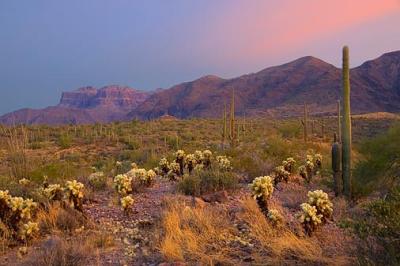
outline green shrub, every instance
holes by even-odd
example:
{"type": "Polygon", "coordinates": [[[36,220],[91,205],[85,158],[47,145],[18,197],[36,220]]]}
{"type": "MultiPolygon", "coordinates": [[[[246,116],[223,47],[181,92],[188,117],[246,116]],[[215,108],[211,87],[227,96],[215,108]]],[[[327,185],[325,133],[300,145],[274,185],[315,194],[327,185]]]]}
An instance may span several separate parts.
{"type": "Polygon", "coordinates": [[[375,190],[387,190],[400,183],[400,124],[397,124],[390,129],[385,133],[375,138],[362,142],[360,148],[360,152],[363,158],[362,160],[357,163],[353,175],[353,191],[356,197],[365,196],[375,190]]]}
{"type": "Polygon", "coordinates": [[[211,169],[213,170],[204,170],[194,171],[192,175],[186,176],[180,181],[178,185],[178,189],[183,193],[187,195],[199,196],[208,192],[210,192],[233,189],[237,186],[238,181],[236,176],[231,172],[222,172],[217,170],[211,169]]]}
{"type": "Polygon", "coordinates": [[[62,149],[66,149],[71,147],[72,142],[72,138],[69,135],[65,134],[61,134],[58,139],[58,144],[62,149]]]}
{"type": "Polygon", "coordinates": [[[353,222],[350,221],[343,225],[347,227],[351,227],[361,238],[363,240],[359,247],[360,254],[359,252],[360,265],[400,265],[400,253],[398,252],[400,249],[400,186],[397,186],[389,192],[387,196],[372,202],[366,208],[366,215],[362,218],[357,218],[357,220],[353,222]]]}

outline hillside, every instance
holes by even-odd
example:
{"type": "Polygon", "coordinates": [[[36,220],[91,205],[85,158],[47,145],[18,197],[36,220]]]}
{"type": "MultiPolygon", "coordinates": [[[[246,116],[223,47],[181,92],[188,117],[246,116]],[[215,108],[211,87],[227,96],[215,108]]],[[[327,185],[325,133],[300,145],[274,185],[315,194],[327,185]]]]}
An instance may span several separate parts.
{"type": "MultiPolygon", "coordinates": [[[[1,116],[0,123],[7,124],[64,124],[69,123],[76,124],[102,122],[121,121],[137,118],[144,119],[154,119],[166,114],[179,118],[202,117],[220,117],[225,102],[229,105],[230,95],[234,88],[236,96],[236,111],[238,115],[265,115],[281,117],[301,115],[304,102],[308,104],[312,114],[327,114],[335,112],[337,99],[340,99],[341,83],[341,69],[314,57],[307,56],[279,66],[270,67],[257,72],[230,79],[225,79],[212,75],[205,76],[196,80],[179,84],[164,90],[157,90],[152,93],[140,91],[126,87],[116,86],[109,86],[99,89],[91,87],[86,87],[70,92],[63,92],[60,102],[57,106],[37,110],[31,109],[24,109],[1,116]]],[[[376,59],[368,61],[357,67],[351,69],[351,86],[352,112],[356,114],[372,112],[400,112],[400,51],[387,53],[376,59]]]]}

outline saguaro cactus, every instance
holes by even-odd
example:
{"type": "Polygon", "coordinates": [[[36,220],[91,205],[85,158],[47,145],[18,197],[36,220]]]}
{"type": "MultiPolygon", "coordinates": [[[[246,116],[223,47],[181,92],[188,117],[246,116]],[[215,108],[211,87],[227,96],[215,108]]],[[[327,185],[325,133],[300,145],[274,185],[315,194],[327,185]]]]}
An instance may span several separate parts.
{"type": "Polygon", "coordinates": [[[232,149],[235,145],[236,138],[235,127],[235,91],[233,88],[232,93],[230,109],[230,133],[229,137],[231,142],[231,147],[232,149]]]}
{"type": "Polygon", "coordinates": [[[223,121],[222,138],[222,147],[224,148],[227,135],[227,120],[226,107],[226,103],[224,103],[223,121]]]}
{"type": "Polygon", "coordinates": [[[334,183],[334,187],[335,195],[337,196],[341,194],[343,190],[343,182],[341,172],[341,150],[340,145],[338,142],[336,133],[334,133],[334,139],[331,150],[332,162],[333,179],[334,183]]]}
{"type": "Polygon", "coordinates": [[[349,50],[347,46],[343,46],[343,75],[342,73],[343,80],[343,108],[342,139],[342,160],[343,182],[344,182],[343,189],[344,193],[347,197],[351,197],[351,146],[352,142],[351,137],[351,121],[350,98],[350,87],[349,64],[349,50]]]}
{"type": "Polygon", "coordinates": [[[307,142],[308,140],[308,114],[307,105],[308,104],[304,103],[304,111],[302,123],[303,125],[303,131],[304,141],[307,142]]]}
{"type": "Polygon", "coordinates": [[[337,120],[338,126],[337,124],[338,129],[337,130],[338,138],[337,138],[339,143],[340,141],[341,143],[341,113],[340,100],[338,100],[337,103],[337,120]]]}

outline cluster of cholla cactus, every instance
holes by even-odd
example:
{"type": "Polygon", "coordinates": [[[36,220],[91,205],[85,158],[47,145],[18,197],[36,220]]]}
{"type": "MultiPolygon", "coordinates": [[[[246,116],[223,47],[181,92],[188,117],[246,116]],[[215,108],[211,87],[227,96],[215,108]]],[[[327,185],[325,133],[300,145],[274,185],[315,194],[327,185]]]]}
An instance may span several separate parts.
{"type": "Polygon", "coordinates": [[[275,186],[279,183],[285,180],[286,184],[289,180],[290,175],[294,172],[294,168],[296,161],[291,157],[290,157],[283,161],[281,166],[277,166],[274,170],[274,184],[275,186]]]}
{"type": "Polygon", "coordinates": [[[268,201],[272,195],[272,194],[274,190],[273,182],[274,182],[272,177],[268,176],[262,176],[255,178],[251,184],[249,185],[251,189],[254,200],[255,198],[262,212],[266,215],[268,214],[268,201]]]}
{"type": "Polygon", "coordinates": [[[308,235],[311,235],[318,227],[320,225],[324,224],[328,220],[332,218],[333,210],[333,205],[329,198],[327,194],[321,190],[316,190],[314,191],[309,191],[307,195],[308,197],[308,202],[300,204],[301,212],[297,216],[300,222],[308,235]]]}
{"type": "Polygon", "coordinates": [[[314,156],[311,155],[307,155],[306,158],[305,164],[299,167],[299,173],[302,178],[308,183],[310,183],[314,175],[318,173],[322,167],[322,155],[320,154],[315,154],[314,156]]]}
{"type": "Polygon", "coordinates": [[[39,229],[38,224],[32,221],[33,216],[34,212],[37,208],[37,204],[31,199],[25,199],[21,197],[12,197],[7,190],[0,190],[0,221],[11,230],[13,236],[21,240],[26,241],[34,237],[38,233],[39,229]]]}
{"type": "Polygon", "coordinates": [[[282,161],[282,166],[283,166],[285,171],[289,172],[291,174],[295,173],[294,172],[294,167],[296,163],[297,162],[293,159],[295,158],[290,157],[286,159],[287,160],[282,161]]]}
{"type": "Polygon", "coordinates": [[[49,184],[51,185],[46,185],[43,189],[43,193],[42,193],[50,202],[55,201],[61,201],[63,198],[63,194],[64,190],[62,186],[59,184],[49,184]]]}
{"type": "Polygon", "coordinates": [[[66,184],[66,192],[67,198],[71,206],[72,207],[77,210],[81,212],[83,212],[83,207],[84,189],[84,185],[81,183],[75,180],[71,181],[67,181],[66,184]]]}
{"type": "Polygon", "coordinates": [[[226,156],[218,156],[217,155],[216,160],[218,164],[219,169],[223,171],[227,171],[232,170],[231,162],[230,161],[226,156]]]}
{"type": "Polygon", "coordinates": [[[274,169],[274,184],[275,186],[279,183],[283,181],[288,182],[290,174],[290,172],[286,171],[284,167],[285,166],[279,166],[274,169]]]}
{"type": "MultiPolygon", "coordinates": [[[[174,161],[170,162],[165,158],[162,158],[159,163],[159,168],[158,166],[159,173],[167,177],[171,180],[176,180],[181,177],[185,174],[185,169],[187,169],[187,173],[190,174],[194,171],[198,171],[202,170],[211,169],[213,162],[213,153],[209,150],[200,151],[198,150],[191,154],[186,154],[183,150],[179,150],[174,153],[175,159],[174,161]]],[[[215,159],[216,165],[220,171],[227,171],[232,170],[231,163],[229,159],[225,156],[216,156],[215,159]]]]}
{"type": "MultiPolygon", "coordinates": [[[[121,174],[114,177],[114,187],[116,191],[120,197],[120,202],[123,210],[125,214],[128,214],[130,211],[134,202],[134,200],[131,195],[133,191],[133,181],[136,180],[142,185],[147,187],[152,185],[159,171],[163,171],[158,168],[147,170],[143,168],[138,168],[137,163],[131,163],[131,169],[127,173],[121,174]]],[[[169,167],[168,163],[167,165],[168,169],[169,167]]]]}
{"type": "Polygon", "coordinates": [[[134,201],[134,200],[129,194],[128,196],[122,197],[120,201],[121,205],[122,208],[125,214],[129,214],[131,211],[134,201]]]}
{"type": "Polygon", "coordinates": [[[114,187],[119,195],[121,196],[125,196],[130,193],[132,192],[132,177],[127,175],[128,174],[121,174],[114,177],[114,187]]]}
{"type": "Polygon", "coordinates": [[[43,188],[39,188],[39,193],[47,199],[49,203],[58,202],[56,201],[62,202],[63,200],[67,200],[71,207],[78,211],[83,212],[83,204],[84,192],[85,188],[83,184],[75,180],[71,181],[67,181],[64,187],[59,184],[48,184],[47,177],[43,183],[43,188]]]}

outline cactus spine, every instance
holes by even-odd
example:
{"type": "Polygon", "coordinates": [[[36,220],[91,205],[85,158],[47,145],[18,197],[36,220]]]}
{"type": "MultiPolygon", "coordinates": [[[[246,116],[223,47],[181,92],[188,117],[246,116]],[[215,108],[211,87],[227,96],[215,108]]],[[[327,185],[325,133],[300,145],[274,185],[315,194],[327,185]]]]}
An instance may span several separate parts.
{"type": "Polygon", "coordinates": [[[343,112],[342,135],[342,159],[343,181],[343,189],[344,193],[347,197],[351,197],[351,146],[352,142],[351,137],[351,121],[350,98],[350,88],[349,65],[349,50],[347,46],[343,46],[343,75],[343,112]]]}
{"type": "Polygon", "coordinates": [[[235,129],[235,92],[233,88],[232,93],[230,109],[230,133],[229,137],[231,142],[231,147],[232,149],[235,145],[236,138],[235,129]]]}
{"type": "Polygon", "coordinates": [[[334,141],[332,145],[331,151],[332,159],[332,166],[334,186],[335,195],[338,196],[342,193],[343,189],[343,182],[341,172],[341,148],[339,143],[338,142],[336,133],[334,133],[334,141]]]}

